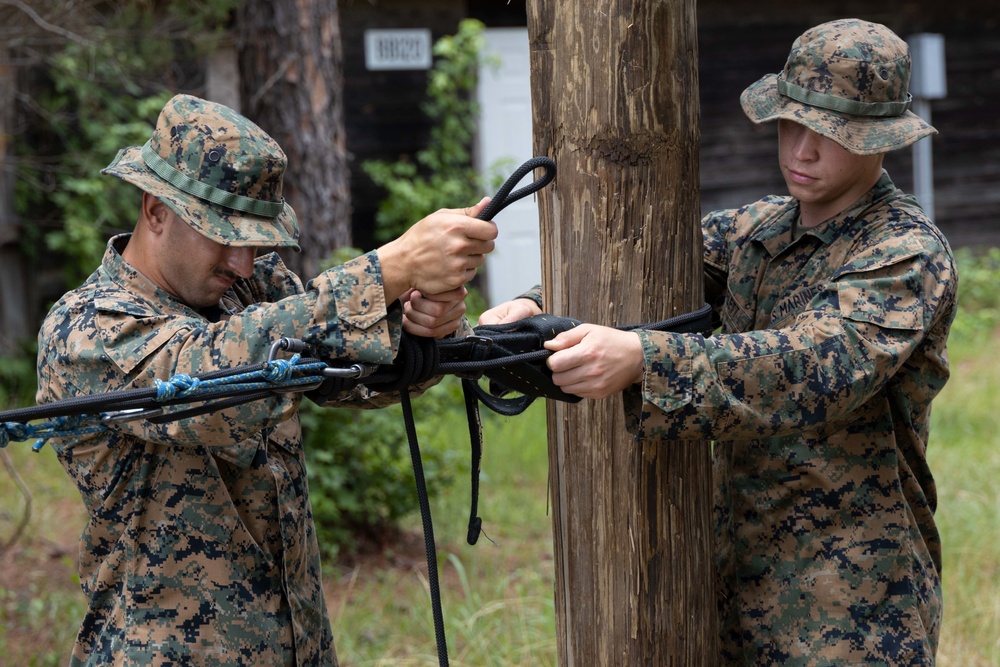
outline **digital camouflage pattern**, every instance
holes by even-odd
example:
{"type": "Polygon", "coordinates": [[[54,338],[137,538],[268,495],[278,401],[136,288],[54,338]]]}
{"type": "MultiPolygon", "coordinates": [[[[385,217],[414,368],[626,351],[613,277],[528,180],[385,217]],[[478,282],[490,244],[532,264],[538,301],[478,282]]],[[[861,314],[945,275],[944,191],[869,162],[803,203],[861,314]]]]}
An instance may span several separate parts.
{"type": "Polygon", "coordinates": [[[861,155],[877,154],[905,147],[937,131],[909,110],[911,98],[909,91],[911,61],[907,43],[883,25],[855,19],[843,19],[822,24],[808,30],[794,42],[783,71],[779,74],[768,74],[747,88],[740,97],[743,110],[752,121],[758,124],[782,118],[793,121],[833,140],[850,153],[861,155]]]}
{"type": "MultiPolygon", "coordinates": [[[[80,576],[88,607],[70,662],[75,665],[337,665],[322,587],[319,554],[310,508],[297,410],[300,394],[286,395],[160,426],[141,421],[120,423],[97,435],[51,439],[59,459],[79,489],[90,518],[80,548],[80,576]]],[[[130,236],[112,238],[101,266],[81,287],[62,297],[49,312],[39,333],[38,404],[75,396],[150,385],[179,373],[194,374],[264,361],[272,343],[282,337],[296,337],[327,350],[330,356],[381,364],[392,363],[401,336],[401,310],[395,306],[387,311],[377,255],[373,252],[321,274],[304,287],[273,253],[257,259],[253,276],[236,284],[213,321],[184,305],[129,266],[120,255],[130,236]]],[[[370,397],[352,393],[343,404],[360,403],[370,397]]]]}
{"type": "Polygon", "coordinates": [[[119,177],[158,198],[201,234],[224,245],[277,247],[288,246],[297,248],[299,232],[294,211],[282,198],[282,183],[288,160],[279,145],[257,125],[226,106],[188,95],[177,95],[167,102],[160,114],[151,138],[144,146],[124,148],[102,173],[119,177]]]}
{"type": "Polygon", "coordinates": [[[799,203],[788,197],[769,197],[743,208],[711,213],[703,221],[707,294],[715,301],[723,329],[710,337],[640,330],[646,367],[643,383],[624,392],[629,431],[642,438],[714,440],[716,551],[723,658],[727,665],[933,665],[941,620],[941,545],[934,519],[937,492],[926,459],[931,401],[949,378],[945,341],[956,310],[957,277],[949,245],[913,198],[897,190],[885,173],[870,192],[842,213],[792,239],[799,203]]]}

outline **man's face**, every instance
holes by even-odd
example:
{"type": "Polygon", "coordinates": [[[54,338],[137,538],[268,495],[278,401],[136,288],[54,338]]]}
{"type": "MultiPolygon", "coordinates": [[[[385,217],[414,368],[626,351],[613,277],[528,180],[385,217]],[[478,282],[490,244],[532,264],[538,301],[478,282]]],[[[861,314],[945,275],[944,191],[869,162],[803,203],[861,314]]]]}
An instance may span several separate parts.
{"type": "Polygon", "coordinates": [[[225,246],[202,235],[184,221],[171,210],[167,209],[163,235],[160,240],[157,256],[159,267],[160,286],[192,308],[204,308],[217,304],[223,293],[229,289],[237,279],[251,277],[257,248],[225,246]]]}
{"type": "Polygon", "coordinates": [[[883,154],[860,156],[849,153],[835,142],[797,123],[783,119],[779,119],[779,159],[780,167],[790,194],[800,201],[804,224],[813,225],[836,215],[852,204],[871,188],[881,175],[883,154]]]}

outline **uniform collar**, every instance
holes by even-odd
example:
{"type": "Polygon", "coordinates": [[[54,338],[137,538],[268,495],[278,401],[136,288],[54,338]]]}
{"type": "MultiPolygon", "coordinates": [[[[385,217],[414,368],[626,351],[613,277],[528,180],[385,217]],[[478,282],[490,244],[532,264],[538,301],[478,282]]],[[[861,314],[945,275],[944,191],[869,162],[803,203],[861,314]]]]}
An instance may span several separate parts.
{"type": "MultiPolygon", "coordinates": [[[[874,186],[852,205],[837,215],[813,227],[805,228],[801,238],[814,237],[825,245],[829,245],[842,235],[875,203],[880,201],[897,189],[887,173],[884,169],[882,174],[874,186]]],[[[799,216],[799,202],[793,198],[786,198],[786,204],[752,234],[750,239],[760,242],[772,256],[777,255],[790,245],[789,236],[793,221],[799,216]]]]}
{"type": "Polygon", "coordinates": [[[154,307],[165,312],[182,312],[190,316],[204,317],[202,314],[180,301],[160,287],[124,260],[122,254],[132,235],[131,233],[124,233],[111,238],[108,242],[102,262],[104,273],[100,287],[124,289],[154,307]]]}

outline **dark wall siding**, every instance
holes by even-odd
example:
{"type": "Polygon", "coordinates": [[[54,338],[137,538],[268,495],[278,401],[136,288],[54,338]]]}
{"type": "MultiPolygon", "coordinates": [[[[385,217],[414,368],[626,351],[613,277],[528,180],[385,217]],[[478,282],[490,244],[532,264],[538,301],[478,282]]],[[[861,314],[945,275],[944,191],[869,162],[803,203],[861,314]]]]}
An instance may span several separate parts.
{"type": "Polygon", "coordinates": [[[361,166],[364,161],[374,159],[394,161],[405,155],[412,156],[426,145],[430,127],[420,107],[426,97],[427,71],[367,71],[364,59],[364,34],[367,29],[429,28],[434,42],[443,35],[455,33],[465,10],[463,0],[434,0],[417,2],[412,0],[350,0],[340,5],[345,67],[345,125],[351,166],[354,244],[363,249],[374,248],[373,225],[378,205],[384,194],[364,173],[361,166]]]}
{"type": "MultiPolygon", "coordinates": [[[[792,41],[808,27],[832,19],[852,16],[885,24],[904,38],[921,31],[944,34],[948,96],[931,102],[931,123],[940,131],[933,141],[936,221],[954,245],[1000,244],[1000,4],[959,0],[941,4],[925,0],[874,5],[860,2],[802,3],[785,1],[754,4],[752,12],[739,0],[702,0],[699,4],[699,68],[702,110],[702,210],[739,205],[768,193],[785,191],[776,163],[776,129],[772,126],[753,126],[739,108],[739,92],[763,74],[781,71],[792,41]]],[[[899,187],[912,191],[912,150],[905,149],[888,154],[884,165],[899,187]]]]}
{"type": "MultiPolygon", "coordinates": [[[[932,102],[932,121],[940,134],[933,139],[936,220],[955,245],[1000,244],[1000,5],[973,0],[888,2],[876,6],[867,1],[811,3],[787,0],[748,4],[740,0],[701,0],[698,5],[701,112],[701,182],[702,210],[736,206],[785,189],[776,162],[776,126],[755,126],[742,114],[738,98],[743,89],[764,74],[781,70],[792,41],[808,27],[831,19],[853,16],[886,24],[904,38],[918,32],[941,32],[945,38],[948,98],[932,102]]],[[[525,0],[355,0],[341,3],[341,16],[344,39],[348,149],[352,154],[355,243],[364,248],[372,247],[371,222],[382,194],[361,171],[360,162],[373,158],[391,159],[418,151],[427,140],[428,126],[419,107],[425,92],[426,72],[368,72],[364,70],[363,35],[365,28],[430,27],[434,39],[454,31],[462,16],[475,16],[491,27],[525,25],[525,0]]],[[[905,190],[912,189],[912,152],[908,148],[888,155],[885,164],[896,183],[905,190]]]]}

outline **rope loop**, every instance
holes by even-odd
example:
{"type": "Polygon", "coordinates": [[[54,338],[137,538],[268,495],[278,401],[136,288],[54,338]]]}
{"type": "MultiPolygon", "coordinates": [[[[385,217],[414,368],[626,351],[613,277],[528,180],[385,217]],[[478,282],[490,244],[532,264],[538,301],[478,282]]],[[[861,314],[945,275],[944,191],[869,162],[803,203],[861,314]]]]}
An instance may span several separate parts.
{"type": "Polygon", "coordinates": [[[29,439],[32,435],[32,428],[29,424],[25,424],[14,422],[3,422],[0,428],[0,448],[4,448],[11,442],[18,442],[29,439]]]}
{"type": "Polygon", "coordinates": [[[392,369],[397,372],[395,376],[384,381],[366,382],[365,385],[380,392],[391,391],[401,391],[428,381],[438,373],[439,359],[437,344],[435,339],[411,335],[404,331],[400,339],[397,354],[392,369]]]}
{"type": "Polygon", "coordinates": [[[268,362],[266,368],[262,372],[263,379],[269,383],[274,384],[283,383],[291,379],[295,365],[301,358],[299,354],[295,354],[291,359],[274,359],[268,362]]]}

